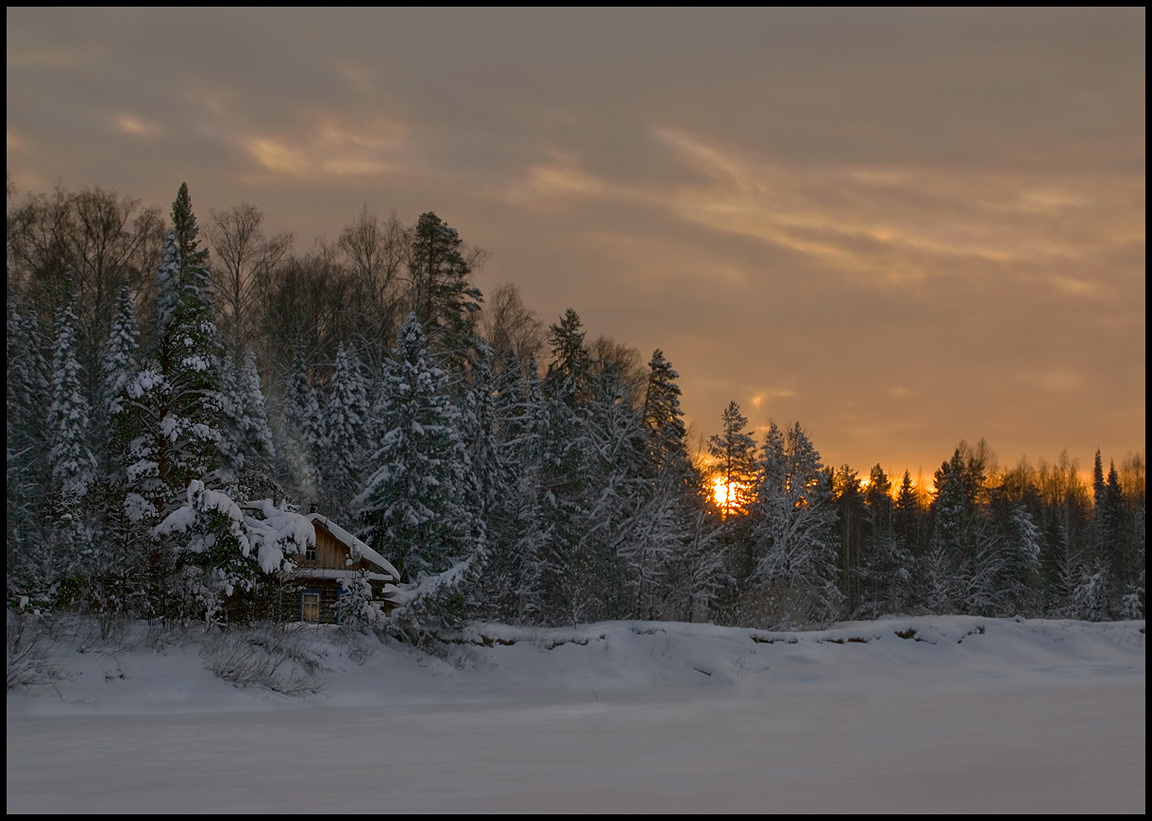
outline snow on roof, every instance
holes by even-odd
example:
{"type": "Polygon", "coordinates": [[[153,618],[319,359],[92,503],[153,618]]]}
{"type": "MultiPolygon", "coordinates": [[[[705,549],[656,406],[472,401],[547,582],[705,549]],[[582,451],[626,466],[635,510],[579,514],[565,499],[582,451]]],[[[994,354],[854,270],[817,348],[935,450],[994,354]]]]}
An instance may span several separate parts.
{"type": "Polygon", "coordinates": [[[321,514],[317,513],[309,513],[306,518],[314,524],[318,522],[336,538],[351,549],[354,555],[356,554],[391,574],[394,580],[400,580],[400,574],[391,564],[378,553],[366,544],[321,514]]]}
{"type": "MultiPolygon", "coordinates": [[[[331,579],[341,581],[357,577],[357,571],[328,568],[297,568],[294,572],[294,577],[302,579],[318,578],[323,579],[331,579]]],[[[365,574],[370,581],[377,581],[386,583],[382,589],[386,596],[392,591],[399,591],[393,583],[394,577],[387,573],[379,573],[369,572],[365,574]]]]}

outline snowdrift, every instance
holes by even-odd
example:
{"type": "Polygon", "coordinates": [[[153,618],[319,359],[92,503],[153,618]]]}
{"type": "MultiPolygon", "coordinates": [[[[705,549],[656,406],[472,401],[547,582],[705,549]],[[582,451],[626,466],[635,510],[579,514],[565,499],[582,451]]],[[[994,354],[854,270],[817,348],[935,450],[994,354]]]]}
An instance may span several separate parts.
{"type": "Polygon", "coordinates": [[[784,632],[668,622],[613,622],[553,630],[482,623],[445,637],[445,654],[432,656],[405,645],[347,632],[332,626],[302,625],[208,636],[195,628],[179,636],[148,637],[141,625],[104,639],[85,633],[83,625],[61,630],[44,652],[58,673],[54,679],[8,693],[9,716],[109,712],[117,714],[322,707],[326,705],[390,707],[444,703],[545,703],[616,698],[633,701],[770,696],[782,685],[815,683],[839,687],[883,686],[890,681],[948,687],[989,679],[1034,682],[1040,677],[1144,676],[1144,622],[1095,623],[1064,620],[993,619],[953,616],[842,623],[828,630],[784,632]],[[289,685],[294,674],[305,683],[277,688],[261,681],[219,677],[221,668],[244,653],[268,656],[289,685]],[[303,697],[284,700],[285,691],[303,697]]]}

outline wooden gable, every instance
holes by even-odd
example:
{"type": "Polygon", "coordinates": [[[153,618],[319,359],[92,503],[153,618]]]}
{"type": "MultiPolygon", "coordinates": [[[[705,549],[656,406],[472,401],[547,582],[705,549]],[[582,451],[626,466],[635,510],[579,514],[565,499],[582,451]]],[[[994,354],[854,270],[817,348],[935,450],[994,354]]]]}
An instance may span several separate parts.
{"type": "Polygon", "coordinates": [[[353,559],[351,546],[346,544],[335,536],[321,521],[315,519],[313,523],[316,535],[315,558],[306,557],[297,560],[298,569],[329,569],[355,571],[361,570],[379,572],[381,571],[365,558],[353,559]]]}

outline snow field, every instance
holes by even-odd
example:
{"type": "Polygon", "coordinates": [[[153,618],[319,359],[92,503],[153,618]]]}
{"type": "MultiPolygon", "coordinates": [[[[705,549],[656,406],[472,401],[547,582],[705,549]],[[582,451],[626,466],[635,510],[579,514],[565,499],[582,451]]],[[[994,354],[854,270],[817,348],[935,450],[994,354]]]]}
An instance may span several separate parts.
{"type": "Polygon", "coordinates": [[[325,659],[320,694],[293,698],[229,685],[208,673],[194,645],[64,655],[69,674],[53,691],[8,696],[8,811],[282,811],[647,811],[903,811],[1144,811],[1144,623],[1099,623],[934,617],[848,624],[814,633],[782,633],[671,623],[608,623],[567,630],[536,630],[489,625],[472,628],[444,659],[321,630],[298,636],[325,659]]]}

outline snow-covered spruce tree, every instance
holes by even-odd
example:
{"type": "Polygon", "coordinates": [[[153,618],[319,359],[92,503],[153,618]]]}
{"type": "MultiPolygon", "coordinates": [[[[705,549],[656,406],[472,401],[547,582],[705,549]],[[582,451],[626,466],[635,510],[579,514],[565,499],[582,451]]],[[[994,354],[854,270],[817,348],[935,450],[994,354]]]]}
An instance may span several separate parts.
{"type": "MultiPolygon", "coordinates": [[[[1097,563],[1112,563],[1113,553],[1113,546],[1119,544],[1119,521],[1120,511],[1114,497],[1108,492],[1109,488],[1103,469],[1101,453],[1098,449],[1094,457],[1093,480],[1093,518],[1092,527],[1094,539],[1094,550],[1097,563]]],[[[1111,472],[1115,475],[1115,468],[1113,463],[1111,472]]]]}
{"type": "Polygon", "coordinates": [[[220,426],[222,437],[220,445],[221,453],[220,479],[222,485],[232,484],[243,470],[245,462],[240,421],[239,376],[234,357],[229,353],[224,353],[219,360],[219,386],[221,413],[220,426]]]}
{"type": "Polygon", "coordinates": [[[130,518],[124,506],[129,444],[134,437],[129,389],[140,368],[140,345],[134,305],[128,286],[119,288],[116,311],[109,336],[100,349],[100,387],[98,393],[102,413],[94,414],[99,423],[98,440],[105,444],[99,451],[99,480],[89,494],[90,504],[100,511],[99,545],[100,569],[91,586],[92,605],[107,614],[135,612],[143,596],[141,568],[151,540],[149,529],[130,518]]]}
{"type": "Polygon", "coordinates": [[[313,452],[320,478],[324,506],[329,513],[339,518],[350,516],[353,508],[351,501],[362,487],[364,463],[370,451],[370,417],[371,403],[368,383],[363,374],[363,367],[354,346],[341,343],[338,350],[334,370],[329,381],[330,391],[320,419],[320,440],[313,452]]]}
{"type": "Polygon", "coordinates": [[[922,576],[923,603],[930,612],[936,614],[956,613],[960,607],[962,596],[959,584],[960,567],[963,556],[968,553],[974,497],[970,496],[964,476],[964,462],[961,450],[957,448],[952,458],[941,465],[934,477],[936,495],[932,502],[933,528],[929,549],[922,561],[922,576]]]}
{"type": "Polygon", "coordinates": [[[996,531],[987,518],[982,517],[975,520],[970,538],[973,546],[971,551],[961,556],[958,577],[961,610],[967,614],[996,616],[1007,614],[1008,592],[1005,582],[1007,550],[1002,535],[996,531]]]}
{"type": "Polygon", "coordinates": [[[647,432],[654,478],[649,485],[637,548],[640,554],[652,559],[660,557],[649,572],[653,581],[642,584],[641,612],[649,612],[649,617],[688,620],[700,617],[710,611],[719,590],[726,582],[722,552],[716,542],[717,531],[709,525],[705,515],[703,479],[688,455],[677,374],[660,350],[656,350],[650,362],[642,417],[647,432]]]}
{"type": "Polygon", "coordinates": [[[1140,539],[1137,543],[1137,549],[1136,554],[1133,558],[1138,567],[1138,572],[1131,581],[1121,600],[1120,618],[1128,620],[1142,620],[1146,618],[1146,581],[1145,558],[1145,539],[1140,539]]]}
{"type": "MultiPolygon", "coordinates": [[[[134,434],[127,451],[125,511],[137,526],[153,525],[185,501],[189,484],[195,479],[209,488],[219,488],[225,479],[221,470],[224,464],[223,405],[219,380],[218,350],[205,251],[197,250],[197,230],[186,187],[182,184],[172,211],[174,228],[167,238],[163,260],[157,272],[156,334],[148,357],[128,388],[128,424],[134,434]]],[[[151,545],[144,560],[148,613],[164,613],[177,543],[170,541],[151,545]]],[[[165,531],[170,538],[176,531],[165,531]]]]}
{"type": "Polygon", "coordinates": [[[81,380],[81,368],[77,357],[76,320],[72,302],[70,280],[66,280],[66,295],[57,311],[54,327],[54,334],[51,388],[46,424],[49,448],[50,490],[44,508],[55,567],[58,574],[57,595],[73,601],[95,571],[95,530],[84,501],[95,480],[96,463],[90,446],[91,416],[87,395],[81,380]],[[58,585],[66,579],[66,590],[58,585]]]}
{"type": "Polygon", "coordinates": [[[14,298],[15,291],[9,281],[7,300],[6,499],[6,546],[7,594],[10,605],[22,597],[46,604],[48,586],[55,571],[41,524],[39,506],[47,487],[47,446],[45,440],[45,408],[49,401],[47,364],[43,356],[40,324],[30,303],[22,314],[14,298]]]}
{"type": "Polygon", "coordinates": [[[244,357],[243,369],[238,372],[231,354],[224,357],[221,372],[221,392],[223,399],[227,484],[239,498],[260,497],[274,495],[275,487],[271,476],[276,452],[268,422],[266,406],[253,351],[246,351],[244,357]]]}
{"type": "Polygon", "coordinates": [[[201,479],[211,486],[219,486],[223,477],[219,473],[223,458],[223,400],[220,390],[219,362],[206,251],[197,250],[195,218],[192,214],[186,185],[182,185],[173,208],[174,229],[168,236],[164,258],[157,273],[157,327],[151,355],[129,390],[138,417],[133,424],[139,432],[132,445],[134,463],[129,469],[129,482],[139,484],[143,496],[161,511],[180,502],[191,479],[201,479]]]}
{"type": "Polygon", "coordinates": [[[495,390],[493,369],[495,353],[483,340],[477,339],[476,344],[477,358],[468,380],[463,386],[461,406],[461,432],[468,454],[475,487],[477,513],[486,523],[489,518],[489,513],[502,491],[503,479],[496,441],[495,390]]]}
{"type": "Polygon", "coordinates": [[[658,350],[652,359],[643,402],[637,402],[626,376],[617,366],[603,365],[595,389],[588,429],[592,446],[590,455],[601,457],[589,467],[589,475],[597,477],[591,495],[596,498],[591,507],[593,526],[602,519],[613,536],[612,555],[614,560],[603,580],[612,617],[673,618],[670,608],[678,608],[684,616],[690,610],[690,569],[685,548],[689,540],[691,507],[699,489],[685,449],[676,373],[658,350]],[[677,591],[683,594],[677,603],[672,600],[677,591]],[[618,580],[614,589],[612,573],[618,580]]]}
{"type": "Polygon", "coordinates": [[[659,465],[669,458],[686,458],[685,447],[686,430],[680,405],[681,390],[676,381],[680,376],[665,358],[662,350],[656,349],[649,363],[649,375],[646,387],[642,415],[644,425],[649,432],[654,462],[659,465]]]}
{"type": "Polygon", "coordinates": [[[893,525],[896,535],[902,546],[912,557],[914,562],[923,551],[921,532],[924,520],[920,497],[909,471],[905,470],[896,493],[893,510],[893,525]]]}
{"type": "Polygon", "coordinates": [[[860,572],[865,535],[867,530],[867,509],[864,497],[864,488],[858,473],[846,463],[838,469],[830,466],[826,468],[830,492],[829,501],[836,512],[835,522],[838,586],[845,596],[845,612],[852,612],[860,603],[860,572]]]}
{"type": "Polygon", "coordinates": [[[162,478],[166,467],[173,473],[167,485],[183,492],[192,478],[220,481],[216,473],[222,457],[222,400],[219,389],[219,344],[214,320],[213,293],[208,267],[208,250],[198,248],[198,231],[186,184],[182,184],[173,207],[173,235],[178,247],[179,288],[176,300],[164,300],[176,308],[161,328],[157,357],[168,387],[168,419],[172,429],[169,438],[177,447],[171,449],[169,465],[161,464],[162,478]]]}
{"type": "Polygon", "coordinates": [[[446,397],[447,378],[444,372],[430,363],[425,336],[415,314],[410,314],[400,330],[392,359],[388,364],[384,392],[388,403],[381,411],[382,433],[379,446],[368,462],[376,468],[355,500],[363,526],[362,539],[389,558],[408,582],[446,571],[477,550],[478,523],[471,501],[465,494],[472,489],[471,467],[461,432],[460,412],[446,397]]]}
{"type": "Polygon", "coordinates": [[[973,554],[977,548],[974,536],[985,486],[985,471],[984,458],[980,452],[961,442],[950,459],[942,464],[934,475],[936,495],[932,508],[933,518],[933,538],[943,543],[958,561],[966,554],[973,554]]]}
{"type": "Polygon", "coordinates": [[[1006,615],[1018,614],[1033,618],[1040,615],[1039,576],[1041,565],[1041,555],[1044,548],[1042,534],[1025,505],[1019,504],[1013,508],[1010,518],[1010,534],[1006,540],[1003,567],[1003,577],[999,585],[1004,589],[1007,607],[1006,615]]]}
{"type": "Polygon", "coordinates": [[[7,379],[6,412],[7,441],[10,455],[23,460],[19,463],[24,466],[34,456],[43,459],[46,454],[44,444],[44,415],[48,394],[48,365],[43,354],[43,340],[34,305],[29,304],[22,314],[15,298],[15,293],[10,283],[7,293],[7,344],[6,367],[7,379]]]}
{"type": "Polygon", "coordinates": [[[477,340],[477,361],[464,389],[461,413],[461,427],[469,459],[474,514],[482,524],[488,550],[483,595],[467,602],[469,614],[488,619],[496,618],[510,622],[514,617],[514,591],[518,585],[517,570],[508,540],[497,547],[497,531],[502,529],[505,539],[510,534],[508,517],[514,518],[515,512],[511,497],[515,496],[514,467],[505,463],[498,438],[497,408],[503,391],[514,390],[514,383],[499,380],[494,371],[496,355],[486,342],[477,340]]]}
{"type": "Polygon", "coordinates": [[[87,493],[95,478],[96,467],[90,444],[91,416],[88,400],[81,379],[81,369],[77,357],[76,332],[76,320],[71,300],[67,299],[58,309],[54,329],[51,396],[47,419],[50,464],[53,488],[60,495],[80,499],[87,493]]]}
{"type": "Polygon", "coordinates": [[[897,534],[896,506],[891,494],[892,482],[878,463],[872,468],[864,498],[866,509],[866,531],[859,574],[860,582],[860,601],[855,611],[861,618],[875,618],[884,614],[905,612],[911,598],[913,577],[913,557],[897,534]]]}
{"type": "Polygon", "coordinates": [[[381,442],[370,462],[376,469],[355,501],[363,526],[361,538],[392,560],[405,580],[415,585],[404,605],[392,613],[390,623],[395,632],[411,641],[422,642],[428,630],[459,627],[467,616],[469,599],[486,561],[484,525],[477,512],[476,485],[462,434],[460,411],[447,399],[447,374],[431,364],[423,330],[414,313],[403,322],[385,378],[386,405],[380,409],[381,442]]]}
{"type": "Polygon", "coordinates": [[[485,596],[488,604],[487,617],[515,624],[540,624],[544,612],[543,553],[547,538],[542,518],[541,493],[543,470],[545,410],[534,358],[523,368],[510,350],[500,356],[491,391],[497,490],[492,496],[485,517],[489,554],[485,575],[485,596]]]}
{"type": "Polygon", "coordinates": [[[871,536],[860,571],[861,585],[861,601],[856,611],[858,618],[876,618],[882,615],[906,612],[911,598],[914,560],[893,532],[889,530],[875,533],[871,536]]]}
{"type": "Polygon", "coordinates": [[[1095,459],[1093,483],[1094,511],[1092,528],[1094,536],[1094,562],[1107,581],[1108,610],[1115,617],[1119,614],[1122,592],[1131,582],[1134,570],[1131,549],[1125,526],[1125,500],[1115,463],[1111,463],[1106,479],[1103,471],[1101,455],[1098,450],[1095,459]]]}
{"type": "Polygon", "coordinates": [[[636,483],[636,499],[630,503],[625,537],[617,548],[623,580],[625,597],[620,609],[622,614],[642,619],[663,619],[690,620],[694,595],[694,563],[704,558],[691,555],[688,551],[692,536],[691,510],[685,503],[679,479],[671,471],[657,470],[636,483]]]}
{"type": "Polygon", "coordinates": [[[1110,495],[1108,484],[1101,478],[1102,470],[1094,470],[1093,491],[1097,508],[1090,515],[1087,510],[1087,498],[1083,499],[1079,510],[1071,503],[1079,484],[1074,462],[1066,464],[1063,453],[1061,463],[1056,466],[1056,472],[1064,468],[1071,477],[1065,495],[1060,525],[1064,544],[1059,557],[1061,563],[1059,585],[1063,594],[1059,612],[1068,617],[1098,621],[1117,617],[1120,612],[1120,587],[1113,559],[1118,553],[1109,542],[1117,535],[1116,520],[1122,503],[1117,477],[1112,480],[1115,496],[1110,495]],[[1080,525],[1080,539],[1075,538],[1076,525],[1080,525]]]}
{"type": "Polygon", "coordinates": [[[717,483],[725,489],[726,498],[721,507],[725,519],[729,514],[744,512],[754,498],[757,473],[757,447],[754,439],[747,431],[747,418],[742,415],[738,404],[733,400],[722,414],[723,432],[710,438],[708,446],[709,456],[714,460],[717,483]]]}
{"type": "Polygon", "coordinates": [[[1001,571],[1000,546],[997,535],[987,520],[984,500],[986,447],[982,441],[975,450],[962,441],[949,459],[934,474],[936,494],[931,506],[932,532],[928,550],[922,561],[921,587],[925,606],[932,613],[986,612],[995,606],[993,600],[997,597],[995,580],[1001,571]]]}
{"type": "Polygon", "coordinates": [[[371,628],[383,624],[384,618],[380,604],[374,601],[371,584],[366,570],[360,570],[350,576],[342,577],[340,593],[335,606],[335,612],[338,623],[357,628],[371,628]]]}
{"type": "Polygon", "coordinates": [[[548,535],[543,558],[544,621],[553,625],[578,622],[584,605],[578,592],[585,581],[578,577],[576,554],[588,518],[589,486],[584,470],[584,439],[588,422],[588,406],[592,398],[589,351],[584,344],[585,333],[576,311],[569,308],[559,322],[550,327],[548,339],[552,359],[542,385],[545,413],[542,494],[543,527],[548,535]]]}
{"type": "Polygon", "coordinates": [[[1107,571],[1097,562],[1081,569],[1080,577],[1072,592],[1069,610],[1069,616],[1094,621],[1103,621],[1110,618],[1109,596],[1111,585],[1107,575],[1107,571]]]}
{"type": "Polygon", "coordinates": [[[128,285],[124,285],[118,290],[116,311],[109,336],[101,348],[100,357],[100,398],[102,413],[98,415],[103,421],[103,473],[107,476],[119,474],[122,479],[123,467],[122,458],[129,439],[123,425],[128,402],[127,391],[140,366],[140,334],[133,301],[128,285]]]}
{"type": "Polygon", "coordinates": [[[266,470],[275,456],[275,448],[268,420],[267,406],[261,386],[261,380],[257,367],[255,353],[249,349],[245,353],[243,366],[241,370],[238,395],[242,412],[241,422],[249,466],[266,470]]]}
{"type": "Polygon", "coordinates": [[[773,422],[768,432],[763,450],[761,479],[756,491],[755,564],[750,582],[762,595],[764,626],[798,626],[832,621],[841,614],[844,598],[835,581],[837,575],[834,526],[836,514],[828,503],[828,474],[823,470],[819,454],[798,423],[783,433],[773,422]]]}
{"type": "Polygon", "coordinates": [[[733,590],[736,584],[721,539],[723,532],[718,522],[702,505],[693,513],[689,522],[688,541],[683,550],[683,560],[679,563],[680,569],[672,580],[673,596],[669,604],[674,619],[695,622],[713,622],[720,618],[720,609],[727,591],[733,590]],[[686,596],[685,611],[680,615],[680,593],[686,596]],[[685,566],[688,575],[682,574],[685,566]]]}
{"type": "MultiPolygon", "coordinates": [[[[642,515],[654,477],[641,418],[625,375],[612,363],[597,363],[599,372],[593,380],[587,418],[578,445],[586,485],[574,548],[569,557],[573,583],[572,620],[581,621],[643,617],[649,615],[638,610],[643,595],[646,611],[659,596],[655,586],[663,581],[663,572],[670,556],[666,540],[642,530],[649,523],[642,515]]],[[[646,511],[655,516],[656,509],[646,511]]]]}

